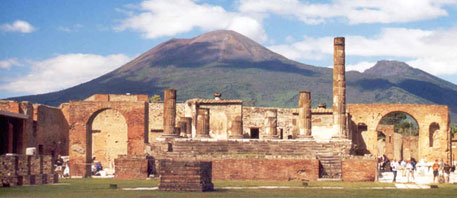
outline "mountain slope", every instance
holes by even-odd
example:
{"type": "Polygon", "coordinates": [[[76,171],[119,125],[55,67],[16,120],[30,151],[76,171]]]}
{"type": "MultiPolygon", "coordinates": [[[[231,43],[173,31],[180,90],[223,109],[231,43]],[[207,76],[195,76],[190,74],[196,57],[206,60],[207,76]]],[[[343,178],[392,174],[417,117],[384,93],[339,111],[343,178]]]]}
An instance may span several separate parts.
{"type": "MultiPolygon", "coordinates": [[[[310,90],[312,94],[313,105],[320,103],[327,103],[331,107],[332,87],[332,69],[302,64],[288,59],[267,49],[259,44],[240,34],[232,31],[213,31],[191,39],[172,39],[155,47],[121,67],[111,72],[93,80],[62,91],[38,95],[12,98],[16,100],[24,100],[51,105],[55,105],[72,100],[81,100],[95,93],[138,94],[161,94],[164,88],[174,88],[178,90],[178,100],[182,101],[191,98],[211,98],[213,93],[218,92],[223,93],[223,98],[232,99],[255,100],[257,106],[297,107],[298,91],[303,90],[310,90]]],[[[453,114],[457,112],[457,86],[400,62],[392,61],[379,61],[376,65],[363,73],[357,72],[347,72],[347,87],[348,103],[411,103],[440,104],[449,105],[453,114]]]]}

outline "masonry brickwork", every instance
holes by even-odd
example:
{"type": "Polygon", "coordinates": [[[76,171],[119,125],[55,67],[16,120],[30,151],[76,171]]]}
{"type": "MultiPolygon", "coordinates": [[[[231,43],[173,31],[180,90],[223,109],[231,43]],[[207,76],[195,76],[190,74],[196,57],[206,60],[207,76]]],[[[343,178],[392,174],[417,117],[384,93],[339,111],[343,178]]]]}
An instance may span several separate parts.
{"type": "Polygon", "coordinates": [[[145,156],[143,155],[119,155],[119,157],[114,160],[115,164],[115,179],[124,180],[142,179],[146,179],[148,175],[148,162],[145,156]]]}
{"type": "Polygon", "coordinates": [[[357,157],[353,157],[348,159],[344,159],[342,162],[342,181],[352,182],[369,181],[375,181],[376,173],[377,162],[375,158],[369,158],[357,157]]]}
{"type": "Polygon", "coordinates": [[[4,186],[7,187],[11,186],[32,185],[36,185],[56,183],[58,182],[58,175],[54,172],[52,156],[48,155],[34,155],[30,156],[18,154],[13,155],[0,155],[0,187],[4,186]]]}

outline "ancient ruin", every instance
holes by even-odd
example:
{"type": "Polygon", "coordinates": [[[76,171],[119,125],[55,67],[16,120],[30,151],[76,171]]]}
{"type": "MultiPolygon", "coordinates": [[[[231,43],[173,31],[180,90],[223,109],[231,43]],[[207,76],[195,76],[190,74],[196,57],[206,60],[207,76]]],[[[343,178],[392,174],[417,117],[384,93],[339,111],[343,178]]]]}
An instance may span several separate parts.
{"type": "MultiPolygon", "coordinates": [[[[320,178],[339,179],[346,181],[374,181],[376,174],[376,155],[387,154],[390,158],[399,157],[414,157],[419,160],[432,161],[439,159],[452,161],[450,153],[449,111],[447,106],[418,104],[346,104],[345,49],[345,39],[337,36],[334,41],[333,107],[329,110],[324,103],[316,109],[311,108],[311,92],[300,90],[297,108],[255,107],[244,106],[242,100],[225,100],[219,92],[214,99],[190,99],[180,103],[176,102],[177,91],[172,89],[164,90],[164,102],[148,102],[148,95],[131,95],[97,94],[82,101],[72,101],[63,104],[58,108],[24,102],[0,101],[1,154],[11,153],[24,154],[27,147],[35,147],[41,155],[69,155],[70,176],[75,177],[90,177],[93,157],[100,161],[106,169],[111,169],[117,179],[138,179],[147,177],[147,164],[146,155],[152,156],[156,161],[156,166],[162,168],[154,174],[168,174],[163,171],[174,163],[159,160],[204,161],[212,163],[211,177],[215,179],[230,180],[289,180],[294,179],[315,180],[320,178]],[[400,139],[412,152],[395,155],[392,141],[385,144],[385,150],[378,152],[378,131],[382,131],[387,137],[393,138],[394,134],[390,126],[380,125],[380,120],[391,112],[403,112],[412,116],[418,122],[419,132],[416,144],[407,143],[407,140],[400,139]]],[[[172,189],[174,185],[163,183],[160,188],[172,189]]],[[[206,182],[208,174],[199,176],[206,182]]],[[[192,186],[204,191],[208,187],[192,186]]],[[[196,167],[204,167],[203,163],[195,163],[196,167]]],[[[177,180],[185,181],[185,177],[177,180]]]]}

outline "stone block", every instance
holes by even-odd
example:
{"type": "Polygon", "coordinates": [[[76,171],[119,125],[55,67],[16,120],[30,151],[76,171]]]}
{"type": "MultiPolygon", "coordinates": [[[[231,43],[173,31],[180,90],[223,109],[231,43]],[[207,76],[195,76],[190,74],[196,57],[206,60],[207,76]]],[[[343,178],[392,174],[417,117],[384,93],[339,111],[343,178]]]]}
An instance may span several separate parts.
{"type": "Polygon", "coordinates": [[[41,157],[38,155],[30,155],[32,156],[28,156],[28,160],[30,165],[30,174],[33,175],[37,175],[41,174],[41,157]]]}
{"type": "Polygon", "coordinates": [[[351,159],[344,159],[342,162],[342,180],[348,182],[359,182],[374,181],[375,179],[377,163],[376,159],[361,159],[354,157],[351,159]]]}
{"type": "Polygon", "coordinates": [[[147,170],[148,165],[148,161],[145,156],[141,155],[120,155],[119,158],[118,158],[114,160],[115,164],[115,179],[126,180],[142,179],[146,179],[148,175],[147,170]]]}
{"type": "Polygon", "coordinates": [[[185,161],[163,160],[159,160],[159,171],[160,179],[159,190],[164,191],[198,191],[196,192],[212,191],[214,187],[211,181],[212,179],[212,162],[192,161],[185,161]]]}

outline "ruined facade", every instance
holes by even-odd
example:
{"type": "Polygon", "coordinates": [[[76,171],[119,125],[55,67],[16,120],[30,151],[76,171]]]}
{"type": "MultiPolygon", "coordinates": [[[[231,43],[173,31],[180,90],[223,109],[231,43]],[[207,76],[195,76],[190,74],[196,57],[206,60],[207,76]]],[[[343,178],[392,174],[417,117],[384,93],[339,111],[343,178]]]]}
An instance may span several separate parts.
{"type": "MultiPolygon", "coordinates": [[[[373,181],[376,164],[375,156],[379,154],[377,137],[378,131],[382,131],[388,136],[395,136],[394,132],[379,124],[382,118],[392,112],[403,112],[412,116],[419,125],[419,135],[416,140],[401,139],[403,145],[410,149],[409,153],[401,158],[414,157],[428,161],[450,158],[449,147],[449,115],[447,106],[437,105],[399,104],[346,104],[345,65],[344,38],[337,37],[334,41],[333,107],[329,110],[322,105],[316,109],[311,108],[311,93],[306,91],[300,92],[297,108],[254,107],[245,107],[242,100],[227,100],[222,98],[221,94],[215,94],[215,99],[191,99],[180,103],[176,103],[177,90],[164,90],[164,102],[148,102],[147,95],[130,95],[96,94],[82,101],[71,101],[56,108],[22,102],[0,101],[2,138],[2,153],[24,153],[26,147],[37,147],[45,154],[54,154],[70,155],[70,175],[75,176],[90,176],[90,166],[94,157],[107,168],[117,169],[116,177],[129,179],[145,177],[144,164],[148,162],[141,157],[147,154],[157,159],[170,159],[212,161],[213,179],[267,179],[282,180],[295,179],[340,178],[346,181],[373,181]],[[128,175],[129,164],[140,170],[140,175],[128,175]],[[358,179],[354,179],[351,175],[359,175],[358,179]],[[273,170],[276,174],[267,174],[273,170]]],[[[387,154],[391,157],[396,157],[393,139],[380,154],[387,154]]]]}

